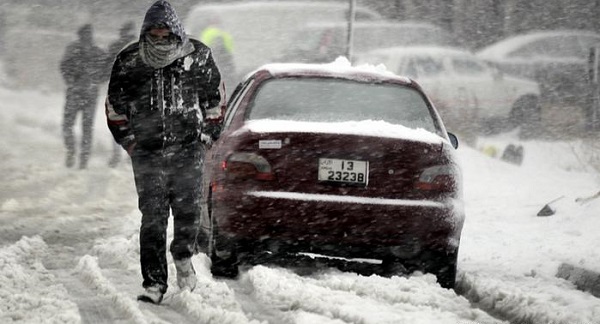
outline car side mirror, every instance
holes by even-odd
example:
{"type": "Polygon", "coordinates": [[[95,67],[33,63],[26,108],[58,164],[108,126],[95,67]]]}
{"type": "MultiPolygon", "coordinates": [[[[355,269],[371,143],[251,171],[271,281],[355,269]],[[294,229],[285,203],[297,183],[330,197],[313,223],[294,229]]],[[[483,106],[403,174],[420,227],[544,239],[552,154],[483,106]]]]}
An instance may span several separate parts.
{"type": "Polygon", "coordinates": [[[459,142],[457,136],[454,134],[449,132],[447,133],[451,143],[454,148],[457,149],[459,145],[459,142]]]}

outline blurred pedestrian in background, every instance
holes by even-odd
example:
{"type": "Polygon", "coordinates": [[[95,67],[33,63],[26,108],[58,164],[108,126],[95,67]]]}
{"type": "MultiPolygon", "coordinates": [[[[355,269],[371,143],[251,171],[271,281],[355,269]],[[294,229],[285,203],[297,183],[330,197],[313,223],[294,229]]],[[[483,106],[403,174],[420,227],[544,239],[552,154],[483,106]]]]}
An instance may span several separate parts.
{"type": "Polygon", "coordinates": [[[225,85],[226,92],[228,95],[232,93],[238,81],[238,78],[234,61],[234,40],[230,33],[220,27],[220,23],[217,18],[213,18],[205,29],[202,30],[200,37],[200,41],[211,48],[215,61],[219,67],[221,74],[221,79],[225,85]]]}
{"type": "Polygon", "coordinates": [[[87,167],[91,152],[93,127],[98,95],[99,84],[106,78],[106,52],[95,45],[93,38],[93,28],[91,24],[86,24],[78,29],[78,39],[67,46],[60,65],[60,71],[67,86],[62,127],[65,147],[67,151],[65,164],[68,168],[75,166],[76,142],[73,129],[78,115],[81,115],[82,131],[82,136],[80,141],[79,168],[83,170],[87,167]]]}

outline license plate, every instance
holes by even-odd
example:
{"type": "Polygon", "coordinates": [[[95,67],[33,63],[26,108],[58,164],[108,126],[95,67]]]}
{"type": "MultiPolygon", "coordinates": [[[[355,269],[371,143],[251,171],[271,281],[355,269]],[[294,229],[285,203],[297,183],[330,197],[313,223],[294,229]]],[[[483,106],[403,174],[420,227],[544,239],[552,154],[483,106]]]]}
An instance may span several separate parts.
{"type": "Polygon", "coordinates": [[[319,164],[318,181],[327,181],[347,183],[360,184],[366,185],[368,182],[368,161],[349,160],[326,158],[319,158],[319,164]]]}

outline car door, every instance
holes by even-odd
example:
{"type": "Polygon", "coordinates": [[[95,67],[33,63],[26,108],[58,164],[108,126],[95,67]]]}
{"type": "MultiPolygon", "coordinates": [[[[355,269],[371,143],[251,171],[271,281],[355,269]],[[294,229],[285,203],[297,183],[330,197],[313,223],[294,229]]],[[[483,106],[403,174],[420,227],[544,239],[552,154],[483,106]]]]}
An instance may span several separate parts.
{"type": "Polygon", "coordinates": [[[495,72],[482,62],[469,55],[456,55],[448,59],[452,70],[457,79],[460,79],[463,87],[461,90],[462,96],[466,96],[465,103],[474,116],[479,119],[486,118],[507,118],[510,113],[512,102],[514,102],[514,92],[501,74],[495,72]]]}
{"type": "Polygon", "coordinates": [[[517,60],[518,64],[514,66],[516,74],[541,81],[547,86],[553,87],[560,84],[560,80],[565,74],[569,75],[571,70],[578,65],[582,64],[587,58],[581,47],[577,35],[566,35],[560,34],[546,37],[525,44],[516,50],[510,53],[510,57],[517,60]]]}
{"type": "Polygon", "coordinates": [[[445,122],[453,126],[464,116],[470,114],[472,109],[470,104],[469,95],[462,76],[453,73],[444,55],[436,55],[426,52],[405,57],[401,67],[402,73],[416,80],[423,88],[426,94],[431,98],[445,122]]]}

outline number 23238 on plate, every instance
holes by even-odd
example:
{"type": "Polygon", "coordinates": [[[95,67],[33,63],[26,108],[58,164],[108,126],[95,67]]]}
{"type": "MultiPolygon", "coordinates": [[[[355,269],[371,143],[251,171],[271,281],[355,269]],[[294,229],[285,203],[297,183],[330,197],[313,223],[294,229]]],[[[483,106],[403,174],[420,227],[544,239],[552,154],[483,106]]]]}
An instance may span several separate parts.
{"type": "Polygon", "coordinates": [[[368,181],[368,161],[349,160],[325,158],[319,158],[319,166],[318,181],[328,181],[348,183],[361,184],[367,185],[368,181]]]}

